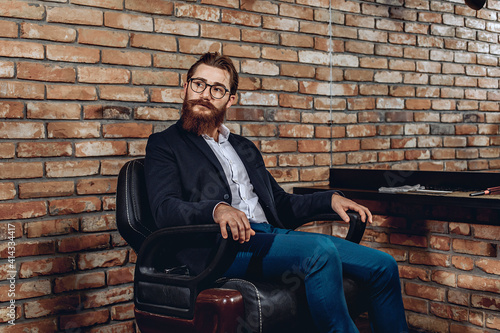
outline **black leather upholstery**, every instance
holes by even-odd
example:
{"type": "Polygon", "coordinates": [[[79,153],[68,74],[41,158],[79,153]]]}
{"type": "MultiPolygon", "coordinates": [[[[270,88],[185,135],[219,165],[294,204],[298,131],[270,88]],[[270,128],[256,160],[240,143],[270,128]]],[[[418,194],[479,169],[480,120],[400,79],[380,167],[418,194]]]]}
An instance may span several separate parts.
{"type": "MultiPolygon", "coordinates": [[[[237,290],[242,294],[245,309],[243,318],[236,318],[240,332],[311,332],[312,325],[302,284],[299,279],[291,279],[284,283],[273,283],[220,278],[232,262],[236,253],[234,249],[236,243],[229,238],[222,239],[218,225],[198,225],[168,228],[157,230],[149,207],[144,178],[144,159],[137,159],[127,162],[121,169],[118,180],[116,209],[118,229],[122,236],[138,254],[134,280],[134,300],[136,309],[158,315],[182,318],[192,318],[198,293],[202,290],[212,287],[237,290]],[[190,267],[183,258],[204,253],[203,267],[190,267]]],[[[364,311],[363,289],[353,281],[344,276],[344,289],[351,316],[354,318],[364,311]]],[[[351,220],[347,239],[359,241],[363,235],[365,224],[361,222],[358,214],[349,212],[351,220]]],[[[316,217],[310,220],[340,220],[337,214],[329,214],[316,217]]]]}

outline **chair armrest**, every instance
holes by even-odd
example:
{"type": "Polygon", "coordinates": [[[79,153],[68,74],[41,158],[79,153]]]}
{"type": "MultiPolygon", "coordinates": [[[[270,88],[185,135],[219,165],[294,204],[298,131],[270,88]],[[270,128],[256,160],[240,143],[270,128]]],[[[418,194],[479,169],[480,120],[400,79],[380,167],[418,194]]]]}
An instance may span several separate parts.
{"type": "MultiPolygon", "coordinates": [[[[357,212],[349,211],[347,213],[350,219],[348,232],[345,238],[347,240],[355,243],[359,243],[363,236],[366,227],[366,223],[361,221],[361,216],[357,212]]],[[[326,214],[320,214],[312,216],[304,220],[303,223],[306,223],[316,221],[338,221],[342,220],[337,213],[330,213],[326,214]]]]}
{"type": "Polygon", "coordinates": [[[196,299],[200,291],[208,287],[229,268],[236,254],[235,243],[230,236],[224,240],[220,235],[220,227],[216,224],[211,225],[197,225],[166,228],[156,231],[146,238],[139,252],[135,270],[134,287],[135,291],[134,300],[137,308],[144,311],[183,318],[192,318],[196,299]],[[195,258],[196,263],[193,267],[191,260],[183,260],[187,257],[195,258]],[[185,267],[187,272],[180,272],[179,267],[185,267]]]}

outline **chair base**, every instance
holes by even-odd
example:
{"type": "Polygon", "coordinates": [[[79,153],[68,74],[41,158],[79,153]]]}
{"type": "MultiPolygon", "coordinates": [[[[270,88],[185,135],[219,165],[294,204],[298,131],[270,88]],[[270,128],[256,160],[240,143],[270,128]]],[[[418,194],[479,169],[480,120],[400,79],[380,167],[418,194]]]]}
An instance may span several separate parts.
{"type": "Polygon", "coordinates": [[[235,290],[223,289],[208,289],[201,292],[198,296],[193,319],[182,319],[159,315],[135,309],[135,316],[137,324],[142,333],[164,333],[167,326],[169,333],[232,333],[237,332],[238,321],[234,318],[244,318],[244,311],[243,298],[240,292],[235,290]]]}

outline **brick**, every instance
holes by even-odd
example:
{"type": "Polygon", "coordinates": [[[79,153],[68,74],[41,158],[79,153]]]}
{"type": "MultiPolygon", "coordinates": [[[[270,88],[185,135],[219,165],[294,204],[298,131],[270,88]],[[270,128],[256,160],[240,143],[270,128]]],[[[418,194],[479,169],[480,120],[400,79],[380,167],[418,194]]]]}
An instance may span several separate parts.
{"type": "Polygon", "coordinates": [[[347,125],[346,130],[347,137],[366,137],[375,136],[376,134],[376,126],[372,125],[347,125]]]}
{"type": "Polygon", "coordinates": [[[246,124],[242,125],[242,135],[247,136],[255,136],[266,137],[264,136],[271,137],[275,137],[278,132],[276,126],[277,125],[270,125],[272,124],[267,125],[253,124],[246,124]]]}
{"type": "Polygon", "coordinates": [[[107,248],[109,247],[109,242],[110,238],[109,234],[101,234],[97,235],[91,234],[93,235],[81,235],[73,237],[69,237],[62,239],[58,241],[58,251],[63,253],[68,252],[80,252],[84,250],[91,250],[107,248]]]}
{"type": "Polygon", "coordinates": [[[174,20],[159,18],[155,18],[155,32],[177,35],[191,36],[195,37],[199,35],[199,31],[200,29],[198,24],[190,21],[174,20]]]}
{"type": "MultiPolygon", "coordinates": [[[[35,281],[20,282],[16,284],[16,288],[15,299],[18,300],[48,295],[51,293],[51,287],[50,280],[39,280],[35,281]]],[[[9,285],[4,283],[0,288],[0,302],[4,302],[9,301],[8,295],[9,285]]]]}
{"type": "Polygon", "coordinates": [[[247,42],[261,44],[279,44],[279,34],[275,32],[269,31],[262,31],[246,30],[242,30],[242,41],[247,42]]]}
{"type": "Polygon", "coordinates": [[[78,218],[71,218],[69,219],[64,219],[48,220],[32,222],[27,222],[25,225],[25,233],[28,238],[32,238],[49,236],[69,234],[78,231],[79,227],[79,222],[78,218]]]}
{"type": "Polygon", "coordinates": [[[26,158],[33,157],[48,157],[67,156],[71,156],[72,152],[72,146],[70,142],[31,142],[27,143],[23,142],[19,142],[17,150],[17,156],[26,158]]]}
{"type": "Polygon", "coordinates": [[[144,12],[153,14],[166,15],[173,15],[173,3],[169,1],[157,0],[125,0],[125,8],[131,10],[140,12],[144,12]]]}
{"type": "Polygon", "coordinates": [[[77,264],[79,270],[84,270],[98,268],[121,266],[126,262],[128,251],[123,249],[121,250],[113,250],[102,252],[84,253],[79,255],[77,264]]]}
{"type": "Polygon", "coordinates": [[[297,143],[296,141],[288,140],[272,140],[270,141],[262,141],[261,144],[261,151],[264,153],[290,152],[295,152],[297,149],[297,143]]]}
{"type": "Polygon", "coordinates": [[[115,214],[109,214],[111,215],[92,216],[88,216],[82,217],[81,222],[81,232],[93,232],[113,230],[117,230],[115,214]]]}
{"type": "Polygon", "coordinates": [[[489,310],[498,311],[500,310],[500,298],[488,296],[475,295],[471,295],[471,305],[476,308],[489,309],[489,310]]]}
{"type": "Polygon", "coordinates": [[[406,246],[421,247],[426,248],[428,245],[427,238],[424,236],[401,234],[398,234],[394,233],[390,235],[390,243],[393,244],[402,245],[406,246]]]}
{"type": "Polygon", "coordinates": [[[9,1],[11,2],[4,3],[0,9],[0,16],[27,19],[38,20],[42,20],[45,13],[45,7],[39,4],[27,3],[19,1],[9,1]]]}
{"type": "MultiPolygon", "coordinates": [[[[36,330],[43,332],[50,332],[57,331],[58,327],[56,319],[45,319],[41,320],[36,320],[36,330]]],[[[9,326],[11,327],[6,327],[4,331],[7,333],[30,332],[32,332],[33,328],[33,322],[29,322],[25,323],[17,323],[14,325],[9,326]]]]}
{"type": "Polygon", "coordinates": [[[119,138],[126,137],[147,138],[152,132],[152,125],[148,124],[126,123],[119,124],[108,124],[103,126],[103,134],[105,138],[119,138]]]}
{"type": "Polygon", "coordinates": [[[135,85],[158,85],[175,86],[179,86],[179,77],[177,73],[167,72],[160,72],[140,70],[133,70],[132,73],[132,83],[135,85]]]}
{"type": "Polygon", "coordinates": [[[112,319],[119,320],[131,319],[134,318],[134,308],[133,304],[125,304],[121,305],[122,304],[114,306],[113,306],[111,310],[111,315],[112,319]]]}
{"type": "Polygon", "coordinates": [[[75,156],[78,157],[103,156],[121,155],[125,155],[127,152],[127,146],[126,142],[116,141],[113,142],[109,141],[104,142],[102,141],[93,141],[89,142],[79,142],[75,144],[75,156]]]}
{"type": "Polygon", "coordinates": [[[20,26],[20,34],[22,38],[33,39],[38,39],[61,42],[74,42],[76,39],[76,31],[75,29],[57,26],[36,24],[35,23],[23,22],[20,26]]]}
{"type": "Polygon", "coordinates": [[[171,108],[149,107],[138,107],[135,111],[134,115],[134,119],[143,120],[176,120],[180,117],[178,109],[171,108]]]}
{"type": "Polygon", "coordinates": [[[430,300],[438,301],[443,302],[445,299],[445,289],[443,288],[430,286],[421,284],[411,283],[405,283],[405,291],[406,295],[413,296],[430,300]]]}
{"type": "Polygon", "coordinates": [[[146,34],[132,33],[130,39],[130,45],[133,47],[164,51],[169,52],[176,52],[177,48],[176,38],[174,37],[154,34],[146,34]]]}
{"type": "Polygon", "coordinates": [[[333,142],[333,148],[332,146],[333,151],[337,152],[358,151],[360,147],[360,141],[357,139],[350,139],[348,140],[337,140],[333,142]]]}
{"type": "Polygon", "coordinates": [[[72,103],[56,103],[34,102],[28,102],[27,105],[27,118],[34,119],[71,119],[76,120],[80,119],[80,105],[72,103]]]}
{"type": "Polygon", "coordinates": [[[123,101],[142,102],[146,102],[148,98],[144,89],[142,88],[131,87],[119,86],[99,86],[100,96],[101,100],[114,100],[123,101]]]}
{"type": "Polygon", "coordinates": [[[80,301],[80,296],[76,295],[71,295],[67,296],[64,296],[47,299],[43,299],[35,301],[27,302],[24,304],[25,316],[27,318],[35,318],[44,316],[76,311],[78,309],[80,301]]]}
{"type": "Polygon", "coordinates": [[[310,125],[279,125],[278,128],[280,134],[279,135],[280,137],[303,138],[312,138],[314,134],[314,126],[310,125]]]}
{"type": "Polygon", "coordinates": [[[222,9],[221,14],[221,22],[224,23],[234,24],[255,27],[260,27],[262,19],[260,15],[245,12],[238,10],[234,10],[222,9]]]}
{"type": "Polygon", "coordinates": [[[453,250],[458,253],[471,254],[475,255],[482,256],[496,257],[497,254],[496,247],[491,243],[461,239],[454,239],[452,242],[453,250]]]}
{"type": "Polygon", "coordinates": [[[445,254],[430,252],[429,253],[416,251],[411,251],[410,253],[409,262],[412,264],[422,264],[426,265],[435,266],[449,267],[451,263],[450,256],[445,254]]]}
{"type": "Polygon", "coordinates": [[[201,24],[201,31],[200,36],[206,38],[216,39],[220,39],[234,41],[239,41],[241,33],[239,28],[235,27],[221,26],[218,24],[201,24]]]}
{"type": "Polygon", "coordinates": [[[97,100],[97,92],[95,88],[96,87],[86,86],[59,85],[47,85],[47,99],[72,100],[79,100],[88,101],[97,100]]]}
{"type": "Polygon", "coordinates": [[[183,17],[192,18],[204,21],[218,22],[220,19],[220,10],[217,8],[213,8],[206,6],[195,5],[189,4],[176,4],[175,9],[175,17],[183,17]]]}
{"type": "Polygon", "coordinates": [[[127,47],[129,40],[129,34],[127,33],[115,31],[108,31],[82,28],[78,30],[78,41],[80,44],[97,45],[101,46],[118,47],[124,48],[127,47]]]}
{"type": "MultiPolygon", "coordinates": [[[[310,110],[312,108],[313,104],[313,98],[308,96],[303,96],[292,94],[280,94],[279,97],[279,106],[284,107],[310,110]]],[[[254,104],[259,103],[258,101],[255,101],[254,104]]],[[[256,94],[251,97],[259,96],[256,94]]],[[[271,96],[273,95],[268,95],[271,96]]]]}
{"type": "Polygon", "coordinates": [[[421,268],[409,266],[400,266],[399,269],[399,273],[401,278],[410,279],[416,279],[427,282],[430,281],[430,273],[428,269],[421,268]]]}
{"type": "Polygon", "coordinates": [[[0,200],[8,200],[13,199],[16,195],[17,193],[14,183],[0,183],[0,200]]]}
{"type": "Polygon", "coordinates": [[[456,274],[452,272],[442,271],[437,270],[439,271],[433,271],[431,276],[432,280],[433,281],[439,284],[451,287],[456,287],[456,274]]]}
{"type": "Polygon", "coordinates": [[[99,170],[99,161],[87,160],[81,161],[68,161],[46,162],[46,175],[48,178],[69,177],[89,176],[98,174],[99,170]]]}
{"type": "Polygon", "coordinates": [[[431,303],[431,307],[430,312],[435,315],[442,318],[451,319],[457,321],[467,321],[468,317],[468,310],[460,307],[447,305],[439,303],[431,303]]]}
{"type": "Polygon", "coordinates": [[[21,162],[11,163],[5,162],[0,164],[0,179],[18,179],[35,178],[39,178],[43,176],[43,167],[42,163],[38,162],[21,162]]]}
{"type": "Polygon", "coordinates": [[[100,307],[112,304],[124,302],[129,301],[133,299],[133,286],[124,286],[122,287],[118,287],[102,291],[90,293],[86,293],[83,297],[83,306],[86,308],[91,308],[100,307]]]}
{"type": "Polygon", "coordinates": [[[15,67],[13,62],[8,62],[0,61],[0,78],[12,78],[14,77],[15,67]]]}
{"type": "Polygon", "coordinates": [[[284,61],[296,62],[298,60],[298,56],[296,51],[285,49],[279,49],[268,47],[263,47],[262,50],[262,58],[265,59],[284,61]]]}
{"type": "Polygon", "coordinates": [[[102,62],[108,64],[122,65],[133,66],[146,67],[151,66],[151,54],[147,53],[135,51],[128,51],[110,50],[106,49],[102,51],[102,62]]]}
{"type": "Polygon", "coordinates": [[[90,105],[84,106],[84,119],[113,119],[126,120],[131,119],[132,113],[132,108],[123,106],[116,105],[112,105],[106,104],[108,105],[90,105]]]}
{"type": "Polygon", "coordinates": [[[490,278],[475,276],[471,275],[459,274],[457,280],[457,286],[461,288],[476,290],[497,293],[499,293],[500,289],[500,283],[497,278],[490,278]]]}
{"type": "Polygon", "coordinates": [[[29,122],[0,122],[0,138],[5,139],[40,139],[45,138],[45,131],[43,123],[29,122]]]}
{"type": "Polygon", "coordinates": [[[474,234],[475,238],[485,239],[490,240],[497,240],[500,234],[500,227],[496,226],[480,225],[473,225],[472,227],[474,234]]]}
{"type": "Polygon", "coordinates": [[[40,81],[65,82],[74,82],[76,75],[75,69],[71,67],[66,67],[46,65],[37,63],[18,62],[17,67],[17,77],[21,79],[40,81]]]}
{"type": "Polygon", "coordinates": [[[15,144],[13,143],[0,143],[0,158],[14,158],[15,156],[15,144]]]}
{"type": "MultiPolygon", "coordinates": [[[[16,242],[16,246],[15,257],[24,257],[41,255],[54,254],[55,252],[55,245],[54,241],[26,241],[22,242],[16,242]]],[[[4,242],[3,244],[0,244],[0,258],[8,258],[8,242],[4,242]]]]}
{"type": "Polygon", "coordinates": [[[298,151],[302,153],[305,152],[328,152],[330,149],[330,142],[326,140],[299,140],[298,145],[298,151]]]}
{"type": "Polygon", "coordinates": [[[57,61],[71,62],[80,63],[98,63],[100,59],[100,53],[98,49],[91,48],[87,47],[81,47],[66,45],[47,45],[47,59],[57,61]]]}
{"type": "Polygon", "coordinates": [[[112,9],[123,9],[123,1],[119,0],[72,0],[71,3],[95,7],[107,8],[112,9]]]}
{"type": "Polygon", "coordinates": [[[18,26],[16,22],[6,21],[0,20],[0,37],[4,37],[17,38],[18,34],[18,26]]]}
{"type": "Polygon", "coordinates": [[[90,312],[86,312],[68,315],[64,315],[60,316],[59,321],[60,329],[65,330],[74,329],[80,327],[86,327],[104,323],[108,322],[109,318],[109,309],[101,309],[94,311],[90,312]]]}
{"type": "MultiPolygon", "coordinates": [[[[18,82],[10,82],[0,81],[0,98],[5,98],[28,99],[34,99],[39,100],[44,99],[45,92],[45,88],[43,84],[34,83],[18,82]]],[[[1,44],[0,49],[1,51],[1,44]]]]}
{"type": "Polygon", "coordinates": [[[91,179],[79,180],[77,183],[77,194],[82,195],[96,194],[111,193],[116,193],[116,178],[100,178],[96,179],[91,179]]]}
{"type": "Polygon", "coordinates": [[[61,23],[70,24],[82,25],[101,26],[103,23],[103,15],[102,11],[91,9],[80,8],[70,7],[64,6],[66,7],[52,7],[47,10],[47,22],[61,23]]]}
{"type": "Polygon", "coordinates": [[[52,122],[47,124],[47,130],[49,138],[95,138],[100,136],[100,124],[96,122],[52,122]]]}
{"type": "Polygon", "coordinates": [[[23,183],[19,184],[19,198],[23,199],[30,198],[59,197],[62,196],[71,196],[74,192],[74,185],[73,181],[66,181],[64,182],[33,182],[23,183]]]}
{"type": "Polygon", "coordinates": [[[24,116],[23,112],[24,106],[24,104],[20,102],[11,101],[0,101],[0,118],[23,118],[24,116]]]}
{"type": "Polygon", "coordinates": [[[84,213],[99,211],[102,209],[102,203],[100,199],[96,197],[81,197],[77,198],[49,200],[49,215],[62,215],[84,213]]]}
{"type": "Polygon", "coordinates": [[[66,273],[75,270],[76,266],[75,259],[72,257],[55,257],[57,258],[52,258],[36,260],[27,262],[21,262],[19,270],[19,278],[28,278],[37,276],[41,276],[57,274],[66,273]]]}
{"type": "Polygon", "coordinates": [[[117,12],[106,12],[104,15],[104,25],[108,27],[127,30],[140,31],[153,32],[153,18],[145,16],[140,15],[123,13],[117,12]]]}

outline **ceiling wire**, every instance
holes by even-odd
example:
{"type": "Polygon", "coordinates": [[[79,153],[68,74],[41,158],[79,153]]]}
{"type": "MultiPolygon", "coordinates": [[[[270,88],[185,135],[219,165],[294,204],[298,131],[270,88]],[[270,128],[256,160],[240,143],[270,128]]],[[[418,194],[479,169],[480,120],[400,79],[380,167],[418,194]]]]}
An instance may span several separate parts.
{"type": "Polygon", "coordinates": [[[330,81],[329,82],[329,90],[330,94],[329,99],[329,112],[330,120],[329,118],[330,141],[330,169],[333,165],[333,104],[333,57],[332,22],[332,1],[330,0],[329,3],[329,22],[328,26],[329,38],[329,44],[328,48],[329,56],[329,67],[330,71],[329,76],[330,81]]]}

